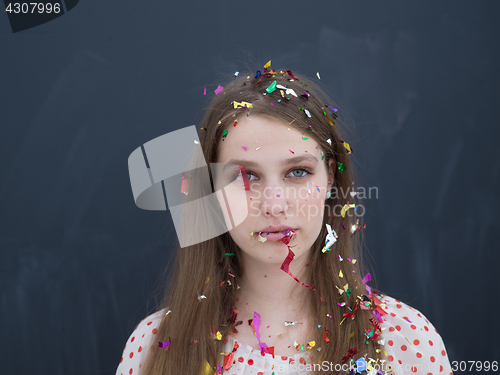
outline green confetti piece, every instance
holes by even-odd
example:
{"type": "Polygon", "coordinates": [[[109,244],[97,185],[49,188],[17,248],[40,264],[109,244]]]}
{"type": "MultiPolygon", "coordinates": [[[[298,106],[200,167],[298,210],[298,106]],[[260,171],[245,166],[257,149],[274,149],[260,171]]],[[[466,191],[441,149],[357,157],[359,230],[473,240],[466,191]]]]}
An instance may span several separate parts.
{"type": "Polygon", "coordinates": [[[236,254],[232,253],[225,253],[226,256],[233,256],[236,254]]]}
{"type": "Polygon", "coordinates": [[[276,80],[267,88],[266,89],[266,90],[269,94],[275,91],[276,89],[276,84],[277,84],[276,80]]]}
{"type": "Polygon", "coordinates": [[[229,131],[225,130],[223,132],[222,138],[225,138],[227,136],[228,132],[229,131]]]}
{"type": "Polygon", "coordinates": [[[303,111],[303,108],[301,107],[297,108],[300,110],[298,111],[303,111]]]}
{"type": "Polygon", "coordinates": [[[351,291],[350,287],[346,292],[346,294],[349,298],[350,297],[351,291]]]}
{"type": "Polygon", "coordinates": [[[309,138],[304,136],[302,137],[305,141],[306,140],[309,138]]]}
{"type": "Polygon", "coordinates": [[[320,160],[324,160],[324,155],[322,155],[322,159],[320,160]]]}
{"type": "Polygon", "coordinates": [[[338,162],[338,169],[339,169],[341,173],[346,169],[346,165],[340,162],[338,162]]]}

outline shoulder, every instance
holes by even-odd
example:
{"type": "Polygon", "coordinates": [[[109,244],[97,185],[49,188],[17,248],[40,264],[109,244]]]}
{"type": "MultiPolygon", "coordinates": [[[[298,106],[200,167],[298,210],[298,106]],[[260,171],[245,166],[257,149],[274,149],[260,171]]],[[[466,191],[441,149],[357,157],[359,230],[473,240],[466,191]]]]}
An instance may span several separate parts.
{"type": "Polygon", "coordinates": [[[443,340],[431,322],[418,310],[403,302],[386,295],[381,298],[381,306],[385,313],[381,318],[382,338],[380,343],[384,345],[388,364],[392,367],[395,374],[411,374],[415,372],[427,374],[451,374],[451,368],[443,340]]]}
{"type": "Polygon", "coordinates": [[[151,314],[140,322],[138,324],[126,342],[123,352],[121,360],[116,371],[116,375],[134,374],[135,375],[140,374],[140,369],[146,357],[147,352],[154,346],[154,336],[157,332],[159,326],[165,316],[167,309],[163,309],[151,314]]]}

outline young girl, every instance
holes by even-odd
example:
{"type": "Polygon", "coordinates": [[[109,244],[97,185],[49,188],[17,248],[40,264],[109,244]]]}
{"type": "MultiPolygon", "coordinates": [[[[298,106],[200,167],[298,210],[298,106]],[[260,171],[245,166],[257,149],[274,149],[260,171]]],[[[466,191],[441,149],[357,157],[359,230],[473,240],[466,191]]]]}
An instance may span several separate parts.
{"type": "MultiPolygon", "coordinates": [[[[353,168],[349,154],[353,152],[343,135],[342,114],[318,86],[296,72],[271,70],[269,62],[263,71],[239,76],[224,87],[219,87],[204,116],[199,131],[201,148],[208,166],[223,165],[217,172],[217,182],[210,173],[210,183],[214,192],[226,186],[225,193],[217,195],[228,229],[224,234],[181,248],[178,244],[174,272],[162,305],[158,311],[140,322],[126,343],[116,374],[166,375],[191,374],[195,375],[216,374],[256,375],[322,373],[413,374],[452,374],[443,340],[431,324],[418,310],[369,287],[370,275],[363,271],[360,250],[364,228],[361,214],[357,211],[353,168]],[[239,216],[245,219],[237,223],[233,219],[239,216]]],[[[191,214],[193,221],[213,223],[210,214],[202,210],[191,214]]],[[[183,176],[183,192],[190,194],[197,190],[191,176],[183,176]]]]}

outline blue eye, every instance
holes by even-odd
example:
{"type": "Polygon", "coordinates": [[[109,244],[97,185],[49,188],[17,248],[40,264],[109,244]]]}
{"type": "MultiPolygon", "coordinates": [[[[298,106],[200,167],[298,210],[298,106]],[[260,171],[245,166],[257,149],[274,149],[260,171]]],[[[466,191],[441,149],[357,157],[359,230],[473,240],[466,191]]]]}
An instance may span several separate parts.
{"type": "MultiPolygon", "coordinates": [[[[304,167],[300,168],[296,167],[297,168],[292,169],[285,177],[292,173],[296,172],[297,171],[302,172],[306,172],[305,173],[298,175],[293,175],[289,177],[291,177],[299,179],[306,177],[308,175],[310,175],[315,174],[308,168],[304,167]]],[[[252,176],[256,177],[254,173],[252,172],[246,172],[248,177],[248,181],[253,181],[250,176],[252,176]]],[[[232,179],[233,182],[239,175],[240,174],[235,174],[232,179]]]]}
{"type": "Polygon", "coordinates": [[[300,178],[304,177],[308,174],[313,174],[312,171],[307,168],[295,168],[289,173],[292,173],[296,171],[304,172],[307,173],[302,175],[296,176],[298,175],[294,175],[291,177],[300,178]]]}

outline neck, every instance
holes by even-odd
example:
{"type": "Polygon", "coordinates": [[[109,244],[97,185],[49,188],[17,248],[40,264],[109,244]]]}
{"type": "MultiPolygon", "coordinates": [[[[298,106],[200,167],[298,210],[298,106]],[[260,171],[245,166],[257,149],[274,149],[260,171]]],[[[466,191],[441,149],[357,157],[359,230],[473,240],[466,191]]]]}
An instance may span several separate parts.
{"type": "MultiPolygon", "coordinates": [[[[262,321],[272,322],[284,326],[284,321],[302,321],[310,311],[312,290],[302,285],[284,271],[280,269],[281,263],[275,263],[263,264],[243,255],[244,268],[242,277],[239,283],[238,298],[236,307],[239,312],[237,320],[252,319],[254,311],[261,315],[262,321]]],[[[289,271],[302,282],[309,283],[305,279],[306,272],[307,256],[297,259],[296,257],[290,264],[289,271]]]]}

